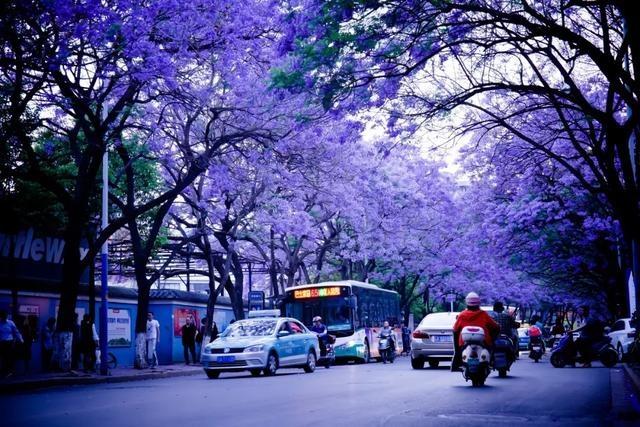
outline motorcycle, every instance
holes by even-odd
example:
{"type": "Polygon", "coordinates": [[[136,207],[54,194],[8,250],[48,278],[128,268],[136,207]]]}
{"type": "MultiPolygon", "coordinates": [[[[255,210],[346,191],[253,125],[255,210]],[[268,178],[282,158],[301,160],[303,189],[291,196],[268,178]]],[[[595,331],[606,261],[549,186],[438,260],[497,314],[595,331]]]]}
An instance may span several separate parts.
{"type": "Polygon", "coordinates": [[[537,364],[542,357],[545,352],[545,348],[543,340],[540,336],[534,336],[530,337],[530,341],[528,346],[529,350],[529,357],[534,360],[537,364]]]}
{"type": "Polygon", "coordinates": [[[381,332],[378,343],[378,349],[381,359],[384,364],[388,361],[393,364],[394,361],[395,351],[391,334],[387,333],[381,332]]]}
{"type": "Polygon", "coordinates": [[[492,359],[493,368],[498,371],[499,377],[503,378],[507,376],[507,373],[515,360],[515,357],[512,340],[506,335],[500,335],[495,342],[494,351],[492,359]]]}
{"type": "Polygon", "coordinates": [[[560,334],[553,334],[555,335],[551,335],[545,342],[545,347],[551,349],[555,346],[555,345],[560,339],[564,335],[560,334]]]}
{"type": "Polygon", "coordinates": [[[563,336],[552,350],[550,361],[555,368],[561,368],[568,364],[575,366],[575,363],[586,363],[597,358],[605,367],[611,368],[618,362],[618,354],[616,350],[611,344],[611,338],[607,336],[602,337],[591,345],[590,351],[586,358],[582,355],[579,355],[571,332],[563,336]]]}
{"type": "Polygon", "coordinates": [[[467,382],[471,380],[473,387],[483,386],[490,372],[490,365],[491,355],[488,349],[484,348],[484,330],[480,327],[467,326],[462,329],[461,334],[463,342],[463,347],[461,355],[463,368],[463,376],[467,382]]]}
{"type": "Polygon", "coordinates": [[[323,366],[328,370],[331,366],[331,365],[335,364],[335,353],[333,344],[331,342],[327,342],[325,348],[325,353],[320,355],[316,362],[318,366],[323,366]]]}

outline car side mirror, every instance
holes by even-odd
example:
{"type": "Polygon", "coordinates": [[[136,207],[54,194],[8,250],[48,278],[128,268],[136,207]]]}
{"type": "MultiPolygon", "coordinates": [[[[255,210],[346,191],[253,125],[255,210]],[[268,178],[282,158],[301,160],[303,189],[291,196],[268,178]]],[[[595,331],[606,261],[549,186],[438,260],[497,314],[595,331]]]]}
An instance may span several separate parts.
{"type": "Polygon", "coordinates": [[[285,337],[290,335],[290,332],[285,330],[282,330],[278,332],[277,335],[278,338],[285,337]]]}

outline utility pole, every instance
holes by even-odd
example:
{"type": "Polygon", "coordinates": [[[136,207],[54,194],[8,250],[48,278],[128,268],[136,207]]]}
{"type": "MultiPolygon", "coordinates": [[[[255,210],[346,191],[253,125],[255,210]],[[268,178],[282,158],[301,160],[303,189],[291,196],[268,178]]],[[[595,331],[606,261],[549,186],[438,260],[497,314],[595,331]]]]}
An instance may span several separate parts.
{"type": "MultiPolygon", "coordinates": [[[[101,248],[101,287],[100,296],[101,296],[99,337],[100,349],[100,375],[108,375],[107,357],[108,345],[108,262],[108,244],[106,239],[101,248]]],[[[106,128],[104,133],[105,143],[102,165],[102,202],[101,229],[104,230],[108,227],[108,168],[109,170],[107,141],[106,139],[107,131],[106,128]]],[[[103,105],[102,112],[103,125],[106,121],[107,113],[106,106],[103,105]]]]}
{"type": "MultiPolygon", "coordinates": [[[[640,296],[638,291],[637,284],[639,277],[637,277],[640,270],[640,255],[638,246],[638,242],[634,233],[632,233],[630,249],[631,253],[631,270],[627,285],[628,289],[628,293],[629,316],[633,315],[637,308],[638,299],[640,296]]],[[[632,184],[637,188],[640,184],[640,180],[638,176],[636,161],[636,135],[637,129],[633,128],[629,138],[628,145],[634,182],[632,184]]],[[[627,49],[624,59],[625,70],[629,72],[630,68],[629,47],[627,49]]],[[[629,22],[623,19],[623,23],[624,35],[627,36],[629,22]]],[[[628,119],[632,119],[633,113],[628,103],[626,110],[628,119]]],[[[627,84],[626,89],[631,90],[627,84]]]]}

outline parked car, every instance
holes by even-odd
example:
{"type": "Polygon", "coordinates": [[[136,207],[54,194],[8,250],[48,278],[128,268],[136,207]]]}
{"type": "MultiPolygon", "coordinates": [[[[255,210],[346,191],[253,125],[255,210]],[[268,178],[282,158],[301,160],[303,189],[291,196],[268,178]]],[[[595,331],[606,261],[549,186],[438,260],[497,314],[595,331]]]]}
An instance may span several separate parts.
{"type": "Polygon", "coordinates": [[[630,344],[634,341],[636,329],[636,325],[632,322],[630,318],[624,318],[616,321],[611,328],[610,332],[607,334],[611,339],[611,343],[618,353],[620,360],[628,353],[630,344]]]}
{"type": "Polygon", "coordinates": [[[422,369],[426,361],[432,369],[439,366],[440,361],[450,361],[454,355],[453,334],[453,326],[459,313],[457,312],[445,312],[443,313],[432,313],[427,315],[416,328],[412,334],[411,345],[411,364],[414,369],[422,369]]]}
{"type": "Polygon", "coordinates": [[[221,372],[249,370],[253,376],[259,376],[262,371],[267,376],[275,375],[278,368],[301,368],[310,373],[315,370],[317,358],[319,354],[319,342],[315,333],[310,332],[297,318],[279,317],[279,309],[249,312],[250,318],[232,323],[227,328],[215,341],[206,346],[201,359],[204,370],[209,378],[217,378],[221,372]]]}
{"type": "Polygon", "coordinates": [[[528,327],[522,327],[517,329],[518,335],[518,350],[521,351],[528,351],[529,348],[530,338],[528,334],[528,327]]]}

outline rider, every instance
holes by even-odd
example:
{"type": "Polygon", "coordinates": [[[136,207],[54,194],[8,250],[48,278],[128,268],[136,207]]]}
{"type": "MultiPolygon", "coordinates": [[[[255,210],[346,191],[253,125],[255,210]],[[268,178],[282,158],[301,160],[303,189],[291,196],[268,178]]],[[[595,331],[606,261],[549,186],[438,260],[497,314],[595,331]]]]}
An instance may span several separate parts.
{"type": "Polygon", "coordinates": [[[493,343],[493,337],[497,336],[500,330],[500,326],[484,311],[480,309],[480,298],[476,292],[470,292],[465,298],[467,308],[459,314],[453,328],[455,353],[453,358],[451,370],[454,371],[460,370],[462,364],[461,355],[461,350],[464,344],[461,335],[462,329],[467,326],[471,326],[482,327],[484,331],[486,348],[491,348],[493,343]]]}
{"type": "Polygon", "coordinates": [[[394,329],[390,327],[390,325],[389,321],[385,320],[382,327],[379,332],[378,338],[383,338],[381,337],[386,336],[390,338],[391,348],[392,352],[395,353],[396,349],[395,335],[393,330],[394,329]]]}
{"type": "Polygon", "coordinates": [[[500,327],[500,334],[509,337],[511,341],[512,345],[512,349],[516,355],[517,353],[517,346],[518,340],[517,335],[514,335],[514,331],[520,326],[511,315],[504,313],[504,304],[500,301],[496,301],[493,306],[493,318],[500,327]]]}
{"type": "Polygon", "coordinates": [[[599,320],[589,315],[590,311],[588,306],[583,306],[578,308],[578,314],[582,316],[583,320],[582,324],[583,325],[568,333],[580,332],[580,337],[574,342],[584,361],[583,367],[590,367],[591,346],[603,336],[603,325],[599,320]]]}
{"type": "Polygon", "coordinates": [[[320,354],[323,358],[326,354],[326,349],[328,341],[328,330],[326,326],[322,322],[321,316],[315,316],[312,320],[314,325],[311,327],[311,331],[316,333],[319,341],[320,347],[320,354]]]}

